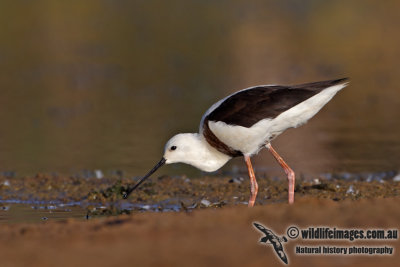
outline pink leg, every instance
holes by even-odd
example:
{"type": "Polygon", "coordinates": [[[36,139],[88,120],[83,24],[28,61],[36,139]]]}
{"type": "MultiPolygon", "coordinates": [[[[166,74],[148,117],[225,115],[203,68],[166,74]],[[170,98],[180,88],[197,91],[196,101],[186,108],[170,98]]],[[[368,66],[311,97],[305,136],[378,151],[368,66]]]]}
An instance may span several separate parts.
{"type": "Polygon", "coordinates": [[[280,156],[272,147],[270,143],[266,144],[267,149],[269,150],[278,162],[282,167],[287,175],[288,181],[288,200],[289,204],[293,204],[294,202],[294,194],[295,178],[295,174],[294,172],[286,163],[280,156]]]}
{"type": "Polygon", "coordinates": [[[250,157],[246,156],[244,156],[245,160],[247,166],[250,179],[250,189],[251,195],[248,203],[248,207],[253,207],[255,202],[258,190],[258,186],[254,172],[250,159],[250,157]]]}

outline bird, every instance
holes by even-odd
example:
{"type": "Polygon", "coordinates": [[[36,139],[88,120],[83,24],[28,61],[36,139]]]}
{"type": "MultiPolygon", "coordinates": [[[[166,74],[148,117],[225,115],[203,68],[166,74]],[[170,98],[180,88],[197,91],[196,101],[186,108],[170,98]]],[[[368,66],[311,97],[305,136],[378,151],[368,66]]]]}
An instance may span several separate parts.
{"type": "Polygon", "coordinates": [[[282,243],[288,241],[286,237],[284,236],[281,238],[279,237],[275,234],[269,229],[258,223],[254,222],[253,225],[260,231],[266,235],[260,239],[260,243],[271,244],[273,245],[274,249],[278,256],[284,263],[288,264],[288,260],[286,255],[284,251],[282,243]]]}
{"type": "Polygon", "coordinates": [[[286,173],[288,181],[288,204],[294,203],[295,173],[271,145],[272,141],[287,129],[299,127],[304,124],[329,102],[336,93],[348,85],[348,78],[341,79],[329,80],[288,86],[284,85],[262,85],[250,87],[231,94],[212,105],[202,116],[198,133],[181,133],[174,136],[165,144],[163,157],[155,166],[133,186],[129,185],[123,195],[125,199],[159,168],[165,164],[180,163],[186,163],[206,172],[213,172],[221,168],[231,159],[237,157],[243,157],[248,170],[250,181],[250,198],[248,202],[248,207],[254,207],[258,190],[258,186],[250,158],[256,154],[265,147],[273,156],[286,173]]]}

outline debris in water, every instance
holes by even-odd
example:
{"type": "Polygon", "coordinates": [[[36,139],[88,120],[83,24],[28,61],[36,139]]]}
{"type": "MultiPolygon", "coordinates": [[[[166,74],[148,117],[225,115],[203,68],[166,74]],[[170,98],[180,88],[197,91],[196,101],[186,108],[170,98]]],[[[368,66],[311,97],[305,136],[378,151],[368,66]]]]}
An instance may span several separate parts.
{"type": "Polygon", "coordinates": [[[346,190],[346,194],[354,194],[354,190],[353,185],[350,185],[347,191],[346,190]]]}
{"type": "Polygon", "coordinates": [[[150,210],[151,208],[151,206],[149,205],[144,205],[140,208],[144,210],[150,210]]]}
{"type": "Polygon", "coordinates": [[[201,200],[200,204],[206,207],[209,207],[211,204],[211,202],[205,199],[201,200]]]}
{"type": "Polygon", "coordinates": [[[236,178],[236,177],[231,179],[227,182],[232,183],[241,184],[242,183],[244,179],[242,177],[236,178]]]}
{"type": "Polygon", "coordinates": [[[95,175],[97,179],[102,179],[104,176],[101,170],[95,170],[95,175]]]}

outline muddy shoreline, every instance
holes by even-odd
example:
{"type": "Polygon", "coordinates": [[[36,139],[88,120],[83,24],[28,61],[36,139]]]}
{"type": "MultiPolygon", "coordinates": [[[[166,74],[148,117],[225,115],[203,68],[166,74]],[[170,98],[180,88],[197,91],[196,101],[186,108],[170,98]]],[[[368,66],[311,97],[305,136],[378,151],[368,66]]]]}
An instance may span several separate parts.
{"type": "MultiPolygon", "coordinates": [[[[246,208],[249,192],[249,183],[247,177],[213,176],[197,178],[179,177],[153,177],[127,200],[122,200],[122,193],[134,179],[120,178],[83,178],[42,175],[18,178],[0,177],[0,193],[3,207],[7,201],[19,200],[27,202],[34,201],[55,206],[59,203],[75,203],[88,211],[87,219],[39,220],[34,223],[7,223],[0,226],[0,254],[2,266],[127,266],[176,266],[180,265],[201,266],[273,266],[281,264],[270,247],[259,244],[260,233],[253,228],[252,222],[257,221],[267,226],[279,235],[284,235],[288,226],[295,225],[299,227],[322,226],[349,228],[376,228],[380,229],[397,228],[400,224],[400,212],[398,208],[400,185],[395,172],[388,175],[330,175],[307,179],[300,177],[296,181],[295,205],[287,205],[287,184],[285,180],[259,176],[259,192],[255,208],[246,208]]],[[[291,266],[375,266],[379,264],[394,266],[400,259],[397,252],[400,248],[398,240],[341,242],[322,242],[298,240],[289,240],[285,247],[291,266]],[[321,245],[391,246],[395,248],[395,256],[301,256],[294,253],[297,245],[321,245]]]]}
{"type": "MultiPolygon", "coordinates": [[[[249,179],[245,176],[213,176],[190,178],[184,176],[176,177],[163,176],[150,178],[125,201],[122,196],[128,186],[135,183],[137,179],[119,178],[82,178],[63,176],[54,176],[42,174],[31,177],[14,178],[0,177],[0,202],[17,201],[45,203],[74,203],[92,211],[96,211],[96,206],[109,207],[115,210],[115,215],[124,210],[128,212],[137,210],[142,211],[185,211],[200,208],[212,208],[225,206],[246,205],[249,197],[249,179]]],[[[383,197],[396,197],[400,195],[400,187],[399,176],[393,172],[374,174],[334,174],[317,176],[311,179],[300,177],[296,179],[295,194],[296,199],[307,197],[319,199],[329,199],[335,201],[369,199],[383,197]]],[[[264,177],[258,177],[259,191],[255,205],[262,205],[274,203],[285,203],[287,199],[287,182],[283,179],[264,177]]]]}
{"type": "MultiPolygon", "coordinates": [[[[218,209],[213,208],[197,210],[192,212],[140,213],[86,221],[67,220],[60,222],[49,221],[36,224],[24,224],[6,225],[0,228],[0,255],[3,266],[158,266],[279,266],[280,262],[271,247],[259,245],[260,234],[251,226],[254,220],[267,226],[279,235],[284,235],[289,226],[307,227],[320,225],[345,228],[377,228],[381,229],[398,227],[400,221],[399,198],[382,198],[336,201],[305,197],[297,200],[294,205],[280,203],[261,205],[251,208],[243,206],[229,206],[218,209]]],[[[400,248],[398,240],[392,241],[370,241],[340,242],[336,241],[324,242],[297,240],[289,240],[284,247],[289,259],[290,266],[395,266],[400,258],[398,252],[400,248]],[[391,246],[395,248],[395,256],[299,256],[294,253],[295,245],[321,245],[391,246]]]]}

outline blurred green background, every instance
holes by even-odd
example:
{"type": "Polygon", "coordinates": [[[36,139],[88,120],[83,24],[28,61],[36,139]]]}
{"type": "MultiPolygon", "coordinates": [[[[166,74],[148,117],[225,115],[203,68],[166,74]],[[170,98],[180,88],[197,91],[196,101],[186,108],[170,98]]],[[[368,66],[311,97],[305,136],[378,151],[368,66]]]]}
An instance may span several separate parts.
{"type": "MultiPolygon", "coordinates": [[[[343,171],[356,172],[398,170],[400,158],[400,93],[398,84],[400,51],[399,17],[400,1],[251,1],[148,1],[119,1],[103,0],[81,1],[48,1],[2,1],[0,7],[0,171],[16,171],[18,175],[28,175],[40,172],[76,173],[84,169],[100,169],[106,174],[113,170],[121,170],[130,175],[141,175],[160,159],[165,142],[174,134],[181,132],[197,132],[201,116],[208,107],[219,99],[237,90],[259,84],[293,84],[346,77],[351,77],[351,83],[305,126],[285,133],[274,142],[275,147],[297,172],[314,173],[343,171]]],[[[254,159],[259,171],[282,172],[267,151],[263,152],[254,159]]],[[[193,168],[178,164],[163,169],[160,173],[180,174],[197,172],[193,168]]],[[[236,159],[223,168],[228,171],[245,168],[241,159],[236,159]]]]}

